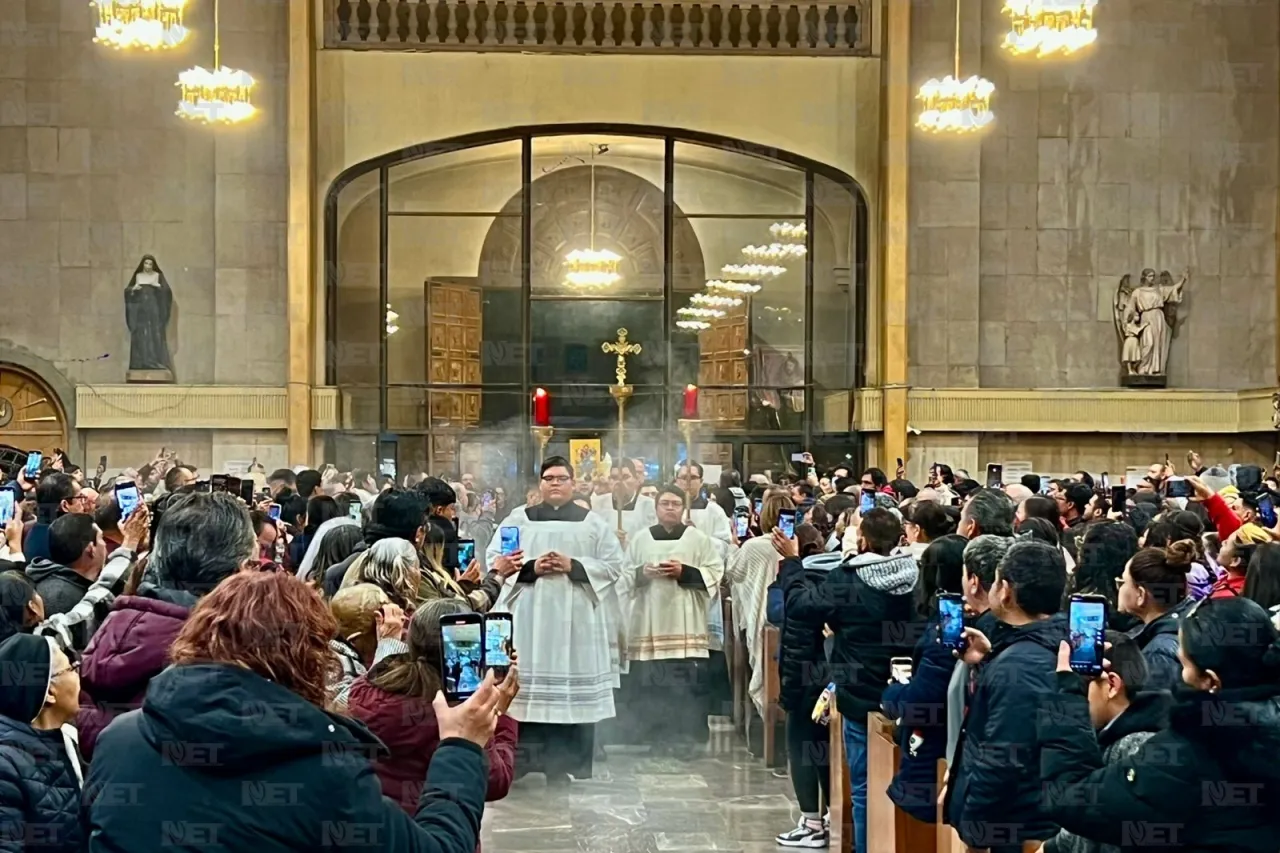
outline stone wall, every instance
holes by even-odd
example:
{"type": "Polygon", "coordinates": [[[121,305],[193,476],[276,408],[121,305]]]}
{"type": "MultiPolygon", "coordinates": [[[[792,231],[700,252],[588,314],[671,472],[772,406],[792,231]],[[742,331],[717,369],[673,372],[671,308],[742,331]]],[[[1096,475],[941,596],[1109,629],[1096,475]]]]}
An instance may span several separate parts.
{"type": "MultiPolygon", "coordinates": [[[[1098,43],[1073,57],[1044,60],[1010,55],[999,46],[1009,25],[998,0],[964,3],[962,77],[979,72],[996,84],[995,125],[973,139],[931,138],[917,133],[911,143],[910,381],[915,386],[1054,387],[1114,387],[1119,383],[1118,346],[1110,308],[1120,277],[1148,267],[1191,275],[1169,359],[1170,388],[1243,388],[1270,385],[1275,381],[1277,148],[1280,77],[1277,70],[1280,5],[1270,0],[1107,0],[1097,6],[1098,43]]],[[[954,0],[915,0],[912,24],[912,83],[951,72],[953,61],[954,0]]]]}
{"type": "Polygon", "coordinates": [[[286,359],[285,292],[287,9],[284,0],[225,0],[222,4],[222,60],[254,74],[259,117],[239,127],[206,127],[176,118],[176,74],[191,66],[212,64],[212,3],[187,6],[188,40],[174,52],[119,52],[91,42],[96,10],[81,0],[0,0],[0,298],[5,306],[4,336],[53,362],[73,383],[124,382],[130,343],[124,320],[123,289],[143,253],[155,254],[173,290],[175,307],[170,333],[176,382],[283,385],[286,359]]]}

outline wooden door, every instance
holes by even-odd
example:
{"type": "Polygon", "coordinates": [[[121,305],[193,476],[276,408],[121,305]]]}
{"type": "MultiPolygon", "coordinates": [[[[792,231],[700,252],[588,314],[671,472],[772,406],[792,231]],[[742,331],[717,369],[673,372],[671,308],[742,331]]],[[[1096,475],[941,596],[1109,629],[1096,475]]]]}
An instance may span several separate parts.
{"type": "Polygon", "coordinates": [[[430,429],[475,427],[479,424],[481,369],[482,314],[481,288],[427,281],[428,377],[433,385],[473,386],[455,391],[431,390],[430,395],[428,425],[430,429]]]}
{"type": "Polygon", "coordinates": [[[711,327],[699,333],[700,352],[699,385],[703,389],[699,396],[700,419],[714,423],[717,428],[740,429],[746,427],[748,372],[748,321],[749,301],[744,300],[743,305],[729,310],[725,317],[711,321],[711,327]]]}
{"type": "Polygon", "coordinates": [[[24,451],[38,450],[50,459],[56,447],[66,449],[68,436],[66,418],[61,403],[49,387],[35,375],[25,370],[9,365],[0,365],[0,444],[9,445],[24,451]]]}

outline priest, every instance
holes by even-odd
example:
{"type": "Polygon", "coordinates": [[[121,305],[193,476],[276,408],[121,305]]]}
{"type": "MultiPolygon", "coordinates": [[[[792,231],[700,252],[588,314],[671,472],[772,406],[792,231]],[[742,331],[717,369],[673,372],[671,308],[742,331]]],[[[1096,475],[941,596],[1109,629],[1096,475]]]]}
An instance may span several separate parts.
{"type": "Polygon", "coordinates": [[[604,607],[622,571],[622,552],[612,526],[573,502],[575,473],[566,458],[549,457],[541,464],[539,488],[541,504],[515,508],[501,526],[519,528],[519,550],[503,556],[501,534],[491,539],[486,561],[501,573],[512,572],[494,609],[513,613],[513,641],[520,654],[521,692],[508,711],[521,725],[517,772],[543,772],[553,786],[591,776],[595,723],[614,716],[613,689],[619,684],[609,649],[616,627],[604,607]]]}
{"type": "MultiPolygon", "coordinates": [[[[619,459],[613,463],[610,474],[611,493],[594,495],[591,500],[592,511],[604,519],[614,530],[624,550],[630,537],[656,523],[654,500],[639,493],[643,480],[637,475],[634,459],[619,459]]],[[[625,575],[604,602],[606,610],[616,629],[616,635],[611,648],[615,669],[618,674],[628,672],[626,628],[629,622],[630,578],[625,575]]]]}
{"type": "MultiPolygon", "coordinates": [[[[724,565],[728,564],[729,559],[739,543],[732,523],[725,511],[716,501],[707,499],[703,468],[700,463],[690,460],[681,464],[677,471],[676,484],[690,497],[689,524],[712,538],[718,547],[724,565]]],[[[733,704],[732,685],[725,651],[725,630],[721,591],[718,586],[711,590],[707,608],[709,637],[708,686],[708,712],[713,715],[731,715],[733,704]]]]}
{"type": "Polygon", "coordinates": [[[724,566],[717,543],[698,529],[686,525],[687,496],[675,485],[660,487],[656,501],[657,524],[638,533],[629,543],[625,564],[632,577],[628,657],[632,664],[620,690],[629,740],[654,747],[674,749],[678,756],[687,757],[707,742],[706,669],[709,647],[707,608],[711,591],[718,589],[724,566]]]}

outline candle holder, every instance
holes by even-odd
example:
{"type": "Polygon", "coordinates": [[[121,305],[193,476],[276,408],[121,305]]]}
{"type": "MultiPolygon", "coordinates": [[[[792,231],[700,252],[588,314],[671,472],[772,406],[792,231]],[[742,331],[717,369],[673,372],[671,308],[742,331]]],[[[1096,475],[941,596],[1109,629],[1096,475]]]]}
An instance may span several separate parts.
{"type": "Polygon", "coordinates": [[[694,444],[694,436],[701,423],[701,419],[694,419],[682,418],[678,420],[678,427],[685,441],[686,449],[686,462],[690,462],[695,461],[694,444]]]}
{"type": "Polygon", "coordinates": [[[554,427],[550,426],[535,426],[530,428],[533,435],[539,446],[539,464],[545,459],[546,448],[554,433],[554,427]]]}

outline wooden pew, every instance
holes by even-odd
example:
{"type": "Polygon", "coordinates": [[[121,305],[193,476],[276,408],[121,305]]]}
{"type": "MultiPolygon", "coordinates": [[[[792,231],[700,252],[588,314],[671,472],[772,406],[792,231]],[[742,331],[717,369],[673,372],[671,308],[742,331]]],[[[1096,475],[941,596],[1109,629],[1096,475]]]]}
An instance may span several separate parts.
{"type": "MultiPolygon", "coordinates": [[[[980,849],[968,847],[960,838],[954,828],[944,823],[944,810],[940,803],[937,807],[937,822],[935,828],[935,846],[936,853],[986,853],[980,849]]],[[[947,772],[946,759],[939,759],[937,763],[937,780],[938,790],[941,791],[946,782],[947,772]]],[[[1036,853],[1042,845],[1040,841],[1024,842],[1023,849],[1024,853],[1036,853]]]]}
{"type": "Polygon", "coordinates": [[[832,802],[828,804],[830,811],[830,850],[834,853],[853,853],[854,834],[849,771],[843,736],[843,720],[838,711],[832,708],[829,725],[829,785],[832,802]]]}
{"type": "Polygon", "coordinates": [[[762,631],[764,694],[764,704],[762,724],[762,753],[767,767],[775,767],[786,762],[785,750],[780,750],[777,735],[785,720],[785,712],[780,705],[780,672],[777,659],[781,641],[780,630],[773,625],[765,625],[762,631]]]}
{"type": "Polygon", "coordinates": [[[896,725],[879,712],[868,713],[867,798],[867,844],[869,849],[878,853],[936,853],[936,827],[916,819],[893,803],[887,792],[897,770],[900,759],[900,751],[896,742],[896,725]]]}

